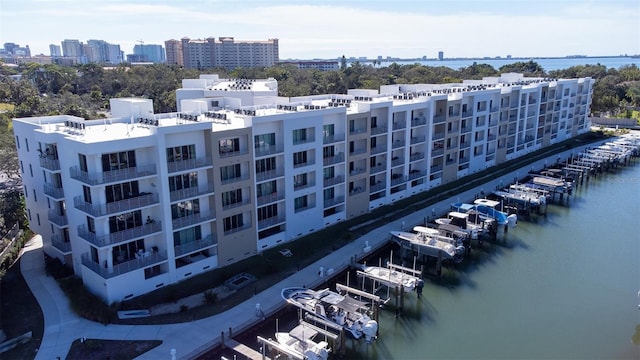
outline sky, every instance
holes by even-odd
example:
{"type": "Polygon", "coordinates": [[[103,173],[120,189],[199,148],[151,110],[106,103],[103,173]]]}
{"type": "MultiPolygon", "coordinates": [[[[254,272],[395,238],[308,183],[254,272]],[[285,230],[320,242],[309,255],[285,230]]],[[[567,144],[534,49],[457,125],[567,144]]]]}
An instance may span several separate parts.
{"type": "Polygon", "coordinates": [[[209,37],[233,36],[237,41],[279,38],[280,59],[335,59],[341,57],[364,57],[435,58],[440,50],[447,57],[490,57],[511,55],[515,57],[547,57],[574,55],[599,56],[603,55],[640,54],[640,0],[314,0],[28,0],[0,0],[0,44],[11,42],[30,47],[32,55],[41,54],[49,55],[49,44],[59,45],[63,39],[91,40],[97,39],[120,45],[125,54],[132,53],[133,46],[139,43],[164,45],[164,40],[181,38],[202,39],[209,37]]]}

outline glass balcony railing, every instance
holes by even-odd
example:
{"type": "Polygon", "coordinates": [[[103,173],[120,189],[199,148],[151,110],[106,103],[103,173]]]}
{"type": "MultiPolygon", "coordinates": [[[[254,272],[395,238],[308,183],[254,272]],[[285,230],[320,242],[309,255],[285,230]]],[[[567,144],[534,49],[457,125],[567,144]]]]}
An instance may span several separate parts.
{"type": "Polygon", "coordinates": [[[55,186],[54,184],[50,183],[45,183],[44,186],[44,194],[54,199],[60,199],[64,198],[64,191],[62,187],[55,186]]]}
{"type": "Polygon", "coordinates": [[[159,203],[158,193],[140,193],[140,196],[104,204],[93,204],[85,202],[82,196],[78,196],[74,198],[74,207],[77,209],[95,217],[99,217],[119,213],[127,212],[144,207],[154,205],[159,203]]]}
{"type": "Polygon", "coordinates": [[[53,210],[49,210],[48,213],[48,220],[53,223],[59,226],[59,227],[63,227],[68,225],[68,219],[66,215],[61,215],[57,213],[53,210]]]}
{"type": "Polygon", "coordinates": [[[179,161],[167,162],[168,173],[190,170],[200,168],[212,166],[212,161],[211,157],[203,157],[205,158],[191,159],[183,160],[179,161]]]}
{"type": "Polygon", "coordinates": [[[194,225],[200,223],[215,220],[215,212],[207,212],[205,213],[197,213],[177,218],[172,220],[172,225],[174,231],[178,229],[194,225]]]}
{"type": "Polygon", "coordinates": [[[174,247],[175,257],[177,257],[190,253],[198,251],[213,246],[217,244],[217,239],[214,235],[209,235],[205,237],[205,238],[188,242],[175,246],[174,247]]]}
{"type": "Polygon", "coordinates": [[[109,246],[154,234],[162,231],[161,221],[155,221],[150,224],[146,224],[129,229],[103,235],[96,235],[95,233],[88,231],[86,225],[81,225],[77,227],[78,234],[81,238],[99,247],[109,246]]]}
{"type": "Polygon", "coordinates": [[[157,175],[157,173],[155,164],[150,164],[141,166],[125,168],[111,171],[91,173],[82,170],[77,166],[71,167],[70,172],[71,178],[92,186],[116,182],[121,182],[147,176],[157,175]]]}
{"type": "Polygon", "coordinates": [[[47,169],[53,171],[59,171],[60,169],[60,163],[58,159],[54,159],[54,158],[50,156],[46,156],[44,157],[40,157],[40,165],[42,168],[47,169]]]}
{"type": "Polygon", "coordinates": [[[134,271],[142,269],[167,261],[166,252],[147,252],[144,256],[120,263],[112,266],[111,269],[92,261],[88,253],[82,254],[81,259],[82,265],[86,267],[102,277],[102,278],[107,279],[111,278],[134,271]]]}
{"type": "Polygon", "coordinates": [[[213,184],[204,184],[204,185],[176,190],[170,192],[170,201],[173,202],[189,198],[210,195],[214,193],[214,188],[213,184]]]}
{"type": "Polygon", "coordinates": [[[51,240],[53,247],[57,249],[63,253],[70,253],[71,251],[71,243],[67,241],[63,241],[62,237],[57,234],[54,234],[51,239],[51,240]]]}

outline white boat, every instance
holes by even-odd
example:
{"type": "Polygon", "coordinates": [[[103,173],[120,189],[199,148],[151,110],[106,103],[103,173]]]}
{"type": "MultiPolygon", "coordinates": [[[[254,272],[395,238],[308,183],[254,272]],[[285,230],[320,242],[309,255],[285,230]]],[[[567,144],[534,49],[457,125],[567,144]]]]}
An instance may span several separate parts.
{"type": "Polygon", "coordinates": [[[301,358],[309,360],[327,360],[329,355],[330,350],[326,341],[321,341],[317,342],[313,339],[318,335],[318,332],[300,323],[300,325],[288,332],[276,332],[275,336],[278,343],[289,351],[296,354],[301,358]]]}
{"type": "Polygon", "coordinates": [[[366,276],[390,288],[394,288],[402,286],[405,292],[409,293],[415,291],[416,287],[421,279],[418,277],[408,273],[400,271],[399,266],[389,264],[389,267],[360,265],[360,268],[366,276]]]}
{"type": "Polygon", "coordinates": [[[456,246],[447,241],[443,241],[442,238],[447,238],[439,234],[439,230],[421,226],[417,226],[413,228],[414,232],[394,231],[390,232],[394,239],[402,244],[403,241],[413,245],[419,246],[422,252],[429,256],[435,257],[442,256],[443,259],[448,259],[458,261],[460,261],[465,252],[464,246],[456,246]]]}
{"type": "Polygon", "coordinates": [[[326,289],[316,291],[312,289],[293,287],[282,289],[281,295],[287,302],[323,320],[336,324],[344,329],[356,339],[365,338],[366,342],[371,342],[375,339],[379,324],[368,315],[370,308],[369,304],[358,300],[346,295],[342,295],[336,292],[326,289]]]}
{"type": "Polygon", "coordinates": [[[452,232],[455,230],[464,233],[470,239],[474,240],[478,239],[479,233],[484,231],[483,223],[475,223],[469,220],[469,214],[457,211],[448,212],[447,218],[439,218],[434,221],[438,224],[438,228],[447,231],[452,232]]]}
{"type": "Polygon", "coordinates": [[[475,210],[489,217],[494,219],[499,225],[506,225],[512,228],[516,226],[517,222],[517,214],[508,214],[505,212],[498,210],[498,206],[502,204],[498,201],[486,199],[476,199],[474,202],[475,206],[475,210]]]}

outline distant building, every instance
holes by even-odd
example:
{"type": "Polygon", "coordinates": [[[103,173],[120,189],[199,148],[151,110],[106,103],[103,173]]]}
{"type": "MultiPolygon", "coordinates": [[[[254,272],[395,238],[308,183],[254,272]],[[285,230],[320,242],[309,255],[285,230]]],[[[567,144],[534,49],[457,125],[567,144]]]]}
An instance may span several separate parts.
{"type": "Polygon", "coordinates": [[[161,45],[147,44],[136,44],[133,49],[133,54],[140,56],[138,62],[142,62],[165,63],[165,53],[164,49],[161,45]]]}
{"type": "Polygon", "coordinates": [[[222,67],[230,69],[238,67],[273,66],[279,61],[279,48],[278,39],[271,39],[264,41],[237,41],[232,37],[221,37],[217,39],[211,37],[204,39],[191,39],[186,37],[181,39],[179,49],[176,45],[175,40],[169,40],[165,42],[167,57],[167,63],[175,64],[179,64],[179,56],[181,51],[182,57],[182,64],[188,68],[205,69],[209,68],[222,67]]]}
{"type": "Polygon", "coordinates": [[[165,41],[166,63],[169,64],[181,66],[184,66],[182,46],[182,42],[178,40],[173,39],[165,41]]]}
{"type": "Polygon", "coordinates": [[[50,55],[52,57],[63,57],[61,48],[59,45],[51,44],[49,45],[50,55]]]}
{"type": "Polygon", "coordinates": [[[322,71],[332,71],[339,70],[340,66],[338,61],[285,61],[278,64],[289,64],[297,66],[298,69],[314,69],[322,71]]]}
{"type": "Polygon", "coordinates": [[[443,51],[439,51],[438,54],[438,60],[442,61],[444,58],[444,53],[443,51]]]}
{"type": "Polygon", "coordinates": [[[22,47],[17,43],[3,43],[3,47],[0,51],[0,57],[3,61],[8,64],[16,64],[20,63],[25,62],[25,59],[31,58],[31,52],[29,46],[22,47]]]}
{"type": "Polygon", "coordinates": [[[44,253],[71,266],[84,285],[111,305],[233,263],[381,207],[560,142],[590,130],[589,111],[594,82],[593,78],[567,79],[531,78],[512,73],[454,84],[394,84],[375,89],[351,89],[345,94],[326,94],[288,98],[279,98],[275,79],[220,79],[213,74],[185,80],[177,91],[178,113],[154,114],[152,100],[136,98],[110,99],[111,118],[91,120],[65,115],[13,119],[13,128],[22,176],[25,203],[30,229],[42,236],[44,253]]]}
{"type": "Polygon", "coordinates": [[[62,51],[63,57],[74,58],[79,58],[84,54],[81,42],[79,40],[71,39],[66,39],[61,42],[62,51]]]}

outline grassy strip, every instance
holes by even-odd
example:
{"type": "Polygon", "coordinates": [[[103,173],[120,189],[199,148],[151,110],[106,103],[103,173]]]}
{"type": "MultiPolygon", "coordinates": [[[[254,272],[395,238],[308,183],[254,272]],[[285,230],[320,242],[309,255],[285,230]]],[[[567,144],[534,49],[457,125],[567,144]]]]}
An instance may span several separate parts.
{"type": "Polygon", "coordinates": [[[133,359],[162,344],[162,341],[158,340],[123,341],[117,340],[87,339],[85,341],[75,340],[72,344],[66,359],[67,360],[103,359],[118,360],[122,360],[133,359]]]}

